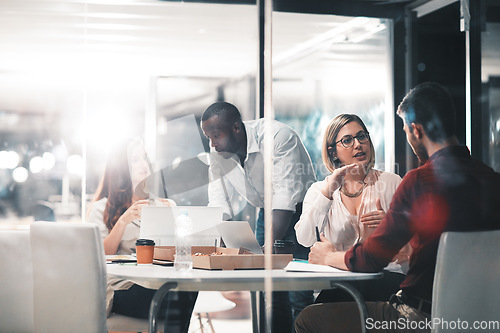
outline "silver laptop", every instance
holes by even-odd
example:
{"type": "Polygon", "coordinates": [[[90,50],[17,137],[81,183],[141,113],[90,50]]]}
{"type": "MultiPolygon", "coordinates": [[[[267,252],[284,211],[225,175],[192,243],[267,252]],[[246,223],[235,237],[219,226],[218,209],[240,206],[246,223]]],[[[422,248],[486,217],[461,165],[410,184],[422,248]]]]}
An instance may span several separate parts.
{"type": "Polygon", "coordinates": [[[183,209],[187,210],[189,216],[193,222],[193,229],[191,239],[192,245],[209,246],[213,246],[220,236],[215,226],[222,221],[222,208],[218,207],[194,206],[178,206],[174,207],[160,206],[147,206],[142,209],[141,219],[140,238],[153,239],[156,245],[161,246],[175,245],[175,219],[183,209]]]}
{"type": "Polygon", "coordinates": [[[225,244],[227,248],[238,248],[242,247],[247,249],[256,254],[263,254],[261,247],[257,241],[255,236],[248,222],[246,221],[225,221],[217,225],[217,229],[225,244]]]}

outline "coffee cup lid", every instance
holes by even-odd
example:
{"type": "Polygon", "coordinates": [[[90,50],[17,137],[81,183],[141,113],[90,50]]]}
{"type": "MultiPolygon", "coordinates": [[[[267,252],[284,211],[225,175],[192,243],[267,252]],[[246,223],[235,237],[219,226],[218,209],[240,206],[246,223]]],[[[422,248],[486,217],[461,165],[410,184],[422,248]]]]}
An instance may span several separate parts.
{"type": "Polygon", "coordinates": [[[155,245],[155,242],[153,240],[149,239],[137,239],[135,246],[136,244],[136,246],[151,245],[155,245]]]}

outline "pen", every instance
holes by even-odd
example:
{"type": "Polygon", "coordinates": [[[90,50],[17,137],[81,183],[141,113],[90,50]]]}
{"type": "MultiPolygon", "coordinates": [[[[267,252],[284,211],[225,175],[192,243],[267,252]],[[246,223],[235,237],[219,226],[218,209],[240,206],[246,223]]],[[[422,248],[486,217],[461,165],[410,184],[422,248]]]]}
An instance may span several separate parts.
{"type": "Polygon", "coordinates": [[[317,241],[321,241],[320,236],[319,230],[317,226],[315,228],[317,241]]]}

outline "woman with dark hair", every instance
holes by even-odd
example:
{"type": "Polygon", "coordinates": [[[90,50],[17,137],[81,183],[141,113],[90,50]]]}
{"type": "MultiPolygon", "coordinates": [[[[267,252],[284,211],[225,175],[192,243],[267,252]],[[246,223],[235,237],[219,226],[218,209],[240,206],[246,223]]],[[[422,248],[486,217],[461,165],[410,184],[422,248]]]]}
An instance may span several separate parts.
{"type": "MultiPolygon", "coordinates": [[[[309,189],[304,199],[303,212],[295,227],[298,242],[307,247],[311,246],[317,241],[316,228],[340,251],[350,249],[353,245],[366,239],[383,219],[401,179],[398,175],[374,169],[375,159],[374,147],[367,128],[357,115],[342,114],[332,119],[325,132],[322,145],[322,156],[325,166],[331,173],[324,180],[314,183],[309,189]]],[[[408,253],[403,253],[385,268],[383,279],[356,283],[356,287],[368,301],[386,299],[398,290],[406,272],[408,253]]],[[[322,291],[315,302],[346,301],[352,300],[342,290],[322,291]]]]}
{"type": "MultiPolygon", "coordinates": [[[[154,200],[155,204],[171,206],[175,206],[175,202],[169,199],[157,198],[152,198],[146,188],[146,179],[151,173],[149,162],[142,141],[138,139],[132,139],[118,145],[109,155],[103,178],[96,192],[87,221],[98,225],[103,239],[105,255],[130,254],[135,250],[135,243],[140,233],[140,220],[142,207],[147,206],[150,200],[154,200]]],[[[107,309],[108,314],[112,312],[139,318],[148,318],[150,304],[156,290],[148,289],[135,284],[131,281],[114,278],[108,278],[107,309]]],[[[168,308],[164,304],[162,312],[168,310],[165,316],[170,332],[187,332],[192,311],[198,293],[170,293],[167,303],[168,308]]]]}

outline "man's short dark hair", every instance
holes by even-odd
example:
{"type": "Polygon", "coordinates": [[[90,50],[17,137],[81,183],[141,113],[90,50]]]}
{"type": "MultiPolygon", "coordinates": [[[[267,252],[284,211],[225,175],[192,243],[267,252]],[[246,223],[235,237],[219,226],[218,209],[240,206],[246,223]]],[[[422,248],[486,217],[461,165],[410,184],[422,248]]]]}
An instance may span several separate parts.
{"type": "Polygon", "coordinates": [[[239,111],[233,104],[226,102],[216,102],[209,106],[204,112],[201,121],[205,121],[209,119],[214,116],[218,116],[220,118],[225,120],[229,124],[233,124],[236,122],[241,122],[241,115],[239,111]]]}
{"type": "Polygon", "coordinates": [[[452,97],[446,88],[437,83],[427,82],[418,85],[409,92],[403,99],[398,108],[398,114],[403,117],[409,126],[413,123],[422,125],[427,136],[434,142],[441,142],[455,135],[456,113],[452,97]]]}

